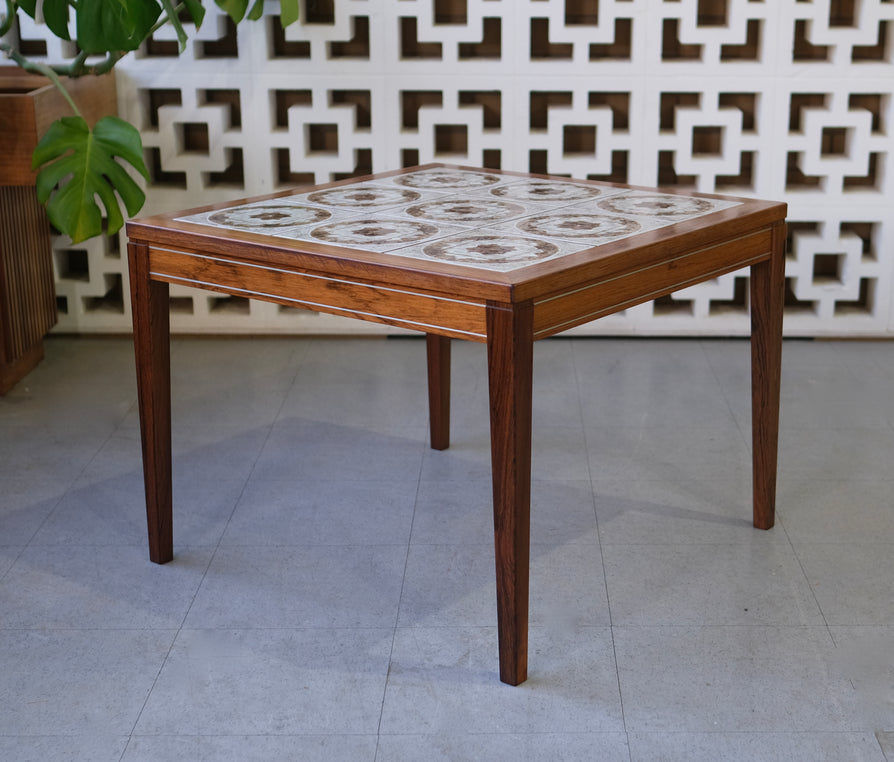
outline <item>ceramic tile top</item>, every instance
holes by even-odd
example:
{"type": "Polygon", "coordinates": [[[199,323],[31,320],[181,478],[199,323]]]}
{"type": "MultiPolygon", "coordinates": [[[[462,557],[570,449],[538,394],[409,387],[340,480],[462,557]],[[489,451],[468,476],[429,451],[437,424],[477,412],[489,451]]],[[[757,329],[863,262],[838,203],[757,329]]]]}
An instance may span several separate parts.
{"type": "Polygon", "coordinates": [[[493,268],[513,269],[556,257],[562,253],[560,247],[557,243],[525,236],[479,233],[453,236],[437,240],[425,246],[422,251],[426,258],[465,265],[479,266],[485,261],[493,268]]]}
{"type": "Polygon", "coordinates": [[[391,188],[372,185],[365,185],[360,187],[336,188],[309,193],[305,197],[310,202],[327,206],[333,206],[345,209],[367,209],[386,208],[420,200],[421,193],[408,189],[391,188]]]}
{"type": "Polygon", "coordinates": [[[661,218],[688,218],[708,213],[718,209],[716,200],[710,199],[653,193],[640,192],[639,194],[625,194],[601,201],[598,205],[601,209],[616,213],[661,218]]]}
{"type": "Polygon", "coordinates": [[[498,272],[511,271],[739,205],[739,201],[627,189],[562,179],[517,178],[486,171],[445,167],[424,169],[390,177],[291,195],[178,218],[182,221],[352,249],[378,252],[411,259],[444,262],[498,272]]]}
{"type": "Polygon", "coordinates": [[[519,201],[571,202],[590,199],[616,190],[576,184],[569,182],[531,179],[498,187],[491,190],[492,195],[502,198],[519,201]]]}
{"type": "Polygon", "coordinates": [[[244,206],[221,210],[207,215],[207,221],[219,226],[255,230],[270,230],[322,222],[330,217],[332,213],[320,208],[272,203],[244,206]]]}
{"type": "Polygon", "coordinates": [[[377,218],[371,217],[339,222],[319,227],[310,232],[314,239],[338,245],[353,246],[368,244],[382,245],[393,244],[406,244],[437,236],[442,231],[435,225],[397,219],[377,218]]]}
{"type": "Polygon", "coordinates": [[[448,168],[438,168],[436,169],[428,169],[397,176],[392,181],[398,185],[413,188],[420,188],[440,190],[465,190],[490,186],[501,182],[502,176],[482,171],[463,170],[448,168]]]}
{"type": "Polygon", "coordinates": [[[407,214],[416,218],[460,224],[469,224],[484,225],[495,221],[524,216],[528,211],[525,206],[493,199],[468,197],[462,196],[427,202],[406,208],[407,214]]]}

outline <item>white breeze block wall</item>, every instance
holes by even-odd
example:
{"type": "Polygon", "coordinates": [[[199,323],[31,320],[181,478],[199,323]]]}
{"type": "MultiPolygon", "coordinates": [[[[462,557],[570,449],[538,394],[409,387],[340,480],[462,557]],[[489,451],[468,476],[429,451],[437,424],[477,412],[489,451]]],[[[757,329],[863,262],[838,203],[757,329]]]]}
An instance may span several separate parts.
{"type": "MultiPolygon", "coordinates": [[[[435,160],[648,185],[662,185],[788,201],[790,210],[785,331],[788,336],[894,336],[894,63],[894,0],[328,0],[305,0],[300,24],[283,30],[276,19],[277,2],[268,3],[268,19],[236,29],[215,9],[180,59],[172,37],[161,38],[120,65],[120,112],[141,127],[153,179],[144,213],[174,210],[435,160]]],[[[61,331],[97,332],[130,330],[124,235],[73,247],[60,239],[55,243],[61,331]]],[[[748,273],[732,274],[577,329],[576,334],[731,335],[748,333],[748,273]]],[[[385,327],[176,287],[172,289],[173,330],[185,332],[264,333],[383,332],[385,327]]],[[[20,31],[31,46],[42,39],[42,29],[32,26],[20,31]]],[[[66,54],[49,44],[48,57],[66,54]]]]}

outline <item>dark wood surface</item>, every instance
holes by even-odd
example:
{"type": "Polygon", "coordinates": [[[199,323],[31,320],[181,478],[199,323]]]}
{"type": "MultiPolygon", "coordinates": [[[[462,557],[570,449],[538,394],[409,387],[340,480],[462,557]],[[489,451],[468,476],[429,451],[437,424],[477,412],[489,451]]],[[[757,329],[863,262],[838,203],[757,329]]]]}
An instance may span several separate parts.
{"type": "Polygon", "coordinates": [[[432,449],[443,450],[449,448],[450,430],[450,388],[451,346],[450,337],[426,334],[427,350],[427,367],[429,400],[430,442],[432,449]]]}
{"type": "Polygon", "coordinates": [[[150,560],[161,565],[173,559],[170,362],[169,321],[169,285],[165,282],[150,278],[146,245],[130,242],[128,247],[139,407],[150,560]]]}
{"type": "Polygon", "coordinates": [[[34,186],[5,186],[0,186],[0,396],[10,391],[43,357],[43,338],[57,322],[57,311],[50,227],[44,208],[38,201],[34,186]]]}
{"type": "MultiPolygon", "coordinates": [[[[490,402],[500,679],[515,686],[527,678],[527,658],[530,513],[532,370],[533,342],[571,327],[743,267],[751,267],[754,512],[754,525],[765,530],[774,524],[782,313],[784,277],[785,204],[741,199],[736,206],[506,273],[442,262],[415,259],[186,222],[175,219],[201,210],[159,215],[128,223],[130,267],[151,560],[162,563],[172,558],[168,283],[183,284],[419,330],[426,334],[432,448],[449,446],[450,337],[487,343],[490,402]]],[[[349,180],[320,187],[339,187],[359,180],[349,180]]],[[[385,179],[411,170],[376,175],[385,179]]],[[[726,199],[687,192],[681,195],[726,199]]],[[[516,177],[534,177],[517,173],[496,173],[516,177]]]]}
{"type": "Polygon", "coordinates": [[[517,686],[527,678],[531,455],[533,344],[532,307],[530,303],[511,305],[492,303],[488,305],[488,359],[497,603],[501,681],[517,686]]]}
{"type": "Polygon", "coordinates": [[[772,250],[775,256],[751,266],[752,376],[753,522],[755,528],[768,529],[774,525],[776,485],[783,314],[785,225],[780,223],[773,227],[772,250]]]}

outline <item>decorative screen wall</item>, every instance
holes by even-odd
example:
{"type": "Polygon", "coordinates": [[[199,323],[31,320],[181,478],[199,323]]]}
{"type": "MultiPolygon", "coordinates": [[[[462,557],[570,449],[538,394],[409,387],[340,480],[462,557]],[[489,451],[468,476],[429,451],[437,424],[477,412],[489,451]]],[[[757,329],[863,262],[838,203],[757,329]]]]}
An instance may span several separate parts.
{"type": "MultiPolygon", "coordinates": [[[[144,213],[174,210],[434,160],[649,185],[662,185],[788,201],[790,222],[785,331],[789,335],[894,335],[894,0],[310,0],[302,2],[302,23],[282,30],[270,1],[264,21],[236,28],[213,9],[185,54],[178,59],[173,37],[159,38],[119,67],[120,112],[142,129],[152,180],[144,213]]],[[[129,330],[124,235],[71,248],[59,239],[56,254],[61,331],[129,330]]],[[[576,334],[747,334],[747,276],[732,274],[577,329],[576,334]]],[[[183,288],[172,288],[173,329],[185,332],[378,332],[381,327],[183,288]]],[[[33,48],[42,37],[39,26],[20,30],[22,39],[33,48]]]]}

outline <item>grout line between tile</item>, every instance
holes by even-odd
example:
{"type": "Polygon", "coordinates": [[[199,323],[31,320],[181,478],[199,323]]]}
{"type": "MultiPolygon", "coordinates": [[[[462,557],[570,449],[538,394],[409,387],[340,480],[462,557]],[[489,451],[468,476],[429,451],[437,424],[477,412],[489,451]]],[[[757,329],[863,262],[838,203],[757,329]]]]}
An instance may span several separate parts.
{"type": "Polygon", "coordinates": [[[599,520],[593,483],[592,462],[586,426],[583,426],[583,404],[579,370],[577,364],[577,343],[571,342],[571,361],[577,395],[577,404],[578,412],[582,425],[587,467],[588,481],[596,528],[596,534],[602,570],[602,580],[605,591],[608,614],[608,628],[611,636],[612,650],[622,723],[626,739],[626,744],[629,757],[632,762],[632,753],[630,749],[629,737],[630,733],[627,723],[625,712],[623,691],[621,685],[615,636],[615,628],[612,616],[612,610],[608,586],[599,520]]]}
{"type": "Polygon", "coordinates": [[[271,435],[274,425],[282,410],[289,392],[299,375],[300,360],[294,371],[291,382],[288,387],[283,393],[278,410],[272,421],[267,427],[267,435],[258,450],[251,467],[246,475],[238,495],[234,498],[232,508],[228,517],[210,555],[204,570],[170,645],[166,652],[144,701],[139,711],[129,734],[121,759],[123,759],[138,724],[168,660],[173,647],[184,628],[186,621],[198,595],[204,584],[207,574],[220,547],[223,538],[229,526],[236,509],[241,501],[259,458],[271,435]]]}

